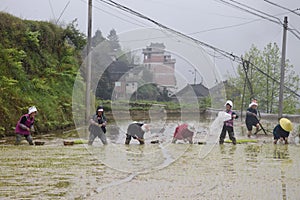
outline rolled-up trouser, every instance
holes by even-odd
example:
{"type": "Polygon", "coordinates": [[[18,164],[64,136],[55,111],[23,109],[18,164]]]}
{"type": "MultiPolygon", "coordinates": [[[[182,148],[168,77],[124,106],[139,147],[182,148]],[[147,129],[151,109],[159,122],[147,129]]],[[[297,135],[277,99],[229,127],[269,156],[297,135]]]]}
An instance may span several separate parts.
{"type": "Polygon", "coordinates": [[[30,145],[33,145],[33,140],[31,135],[26,135],[18,134],[17,132],[16,136],[16,140],[15,144],[18,145],[19,145],[22,140],[23,137],[25,137],[25,138],[30,145]]]}
{"type": "Polygon", "coordinates": [[[106,136],[102,130],[100,131],[92,131],[90,132],[88,144],[91,145],[92,145],[94,140],[95,140],[96,137],[100,137],[99,138],[105,146],[107,143],[107,141],[106,136]]]}
{"type": "Polygon", "coordinates": [[[222,144],[224,143],[224,140],[226,136],[226,132],[228,132],[229,137],[233,144],[236,144],[236,137],[235,139],[234,134],[233,127],[229,126],[225,126],[225,124],[222,129],[222,131],[220,137],[219,143],[222,144]]]}

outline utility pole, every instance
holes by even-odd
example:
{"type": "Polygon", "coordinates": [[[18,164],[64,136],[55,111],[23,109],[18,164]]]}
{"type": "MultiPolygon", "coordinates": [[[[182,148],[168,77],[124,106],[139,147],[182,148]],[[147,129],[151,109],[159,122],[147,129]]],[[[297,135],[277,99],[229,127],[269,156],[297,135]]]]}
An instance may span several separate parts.
{"type": "Polygon", "coordinates": [[[194,70],[194,85],[196,85],[196,72],[197,72],[195,67],[194,70]]]}
{"type": "Polygon", "coordinates": [[[189,70],[189,73],[190,71],[193,75],[194,73],[194,85],[196,85],[196,74],[197,72],[195,67],[194,70],[195,71],[189,70]]]}
{"type": "Polygon", "coordinates": [[[283,32],[283,36],[282,49],[281,66],[280,83],[279,100],[279,107],[278,118],[280,118],[282,117],[283,109],[283,92],[284,84],[285,68],[285,64],[286,46],[286,34],[288,26],[288,21],[287,16],[284,17],[283,32]]]}
{"type": "Polygon", "coordinates": [[[90,98],[91,80],[91,54],[90,56],[91,48],[91,40],[92,22],[92,0],[89,0],[88,3],[88,20],[87,41],[87,50],[86,75],[86,99],[85,97],[86,103],[86,124],[88,123],[90,115],[90,98]]]}

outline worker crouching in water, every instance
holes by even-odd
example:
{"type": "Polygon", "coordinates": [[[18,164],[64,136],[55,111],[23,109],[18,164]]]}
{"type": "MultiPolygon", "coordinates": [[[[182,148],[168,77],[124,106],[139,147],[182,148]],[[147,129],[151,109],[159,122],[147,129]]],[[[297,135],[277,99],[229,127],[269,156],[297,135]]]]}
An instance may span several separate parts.
{"type": "Polygon", "coordinates": [[[284,141],[285,144],[288,144],[288,139],[290,131],[292,131],[293,127],[292,123],[289,119],[285,118],[281,118],[279,121],[279,124],[275,126],[274,130],[273,128],[274,144],[277,144],[277,140],[278,142],[279,138],[282,143],[284,141]]]}
{"type": "Polygon", "coordinates": [[[19,145],[23,137],[25,137],[25,138],[30,145],[33,145],[33,140],[31,134],[34,130],[34,120],[36,113],[37,115],[37,110],[35,106],[33,106],[28,109],[28,114],[22,115],[16,126],[15,133],[16,131],[16,140],[15,144],[18,145],[19,145]]]}
{"type": "Polygon", "coordinates": [[[174,133],[172,143],[176,143],[177,140],[182,140],[187,141],[191,144],[193,144],[193,137],[195,129],[193,125],[184,124],[180,124],[182,125],[177,126],[174,133]]]}
{"type": "Polygon", "coordinates": [[[139,123],[137,122],[133,122],[128,126],[127,131],[125,143],[127,145],[129,145],[131,138],[138,140],[141,145],[145,143],[144,136],[145,132],[151,131],[150,130],[150,128],[149,124],[139,123]]]}
{"type": "Polygon", "coordinates": [[[232,101],[228,100],[225,104],[226,108],[225,112],[231,115],[232,118],[226,121],[224,121],[224,123],[220,136],[219,140],[219,144],[223,144],[226,136],[226,132],[228,132],[229,137],[233,144],[235,145],[236,143],[236,139],[234,135],[233,122],[233,120],[238,118],[238,117],[235,112],[232,111],[233,104],[232,101]]]}
{"type": "Polygon", "coordinates": [[[104,110],[102,106],[99,106],[98,105],[95,116],[94,114],[91,120],[90,118],[90,124],[89,129],[90,133],[89,138],[88,145],[92,145],[95,138],[98,137],[99,137],[103,144],[106,145],[107,143],[106,134],[105,136],[106,130],[106,125],[107,123],[106,118],[104,114],[104,110]]]}
{"type": "Polygon", "coordinates": [[[252,134],[252,131],[254,125],[256,128],[256,133],[258,132],[259,128],[259,121],[257,117],[258,112],[257,109],[258,106],[257,101],[252,101],[249,105],[249,107],[246,112],[246,117],[245,121],[248,132],[247,135],[250,138],[252,134]]]}

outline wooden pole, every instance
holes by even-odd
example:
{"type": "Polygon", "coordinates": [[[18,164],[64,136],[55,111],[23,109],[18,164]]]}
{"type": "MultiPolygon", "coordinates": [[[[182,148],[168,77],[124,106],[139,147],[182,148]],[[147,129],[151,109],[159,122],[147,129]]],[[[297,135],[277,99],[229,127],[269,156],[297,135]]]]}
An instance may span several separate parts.
{"type": "Polygon", "coordinates": [[[285,64],[286,46],[286,34],[288,25],[288,21],[287,16],[284,17],[283,32],[283,36],[282,49],[281,66],[280,83],[279,100],[279,107],[278,118],[280,118],[282,117],[283,109],[283,92],[284,84],[285,68],[285,64]]]}
{"type": "Polygon", "coordinates": [[[90,98],[91,80],[91,54],[90,56],[91,48],[91,40],[92,22],[92,0],[89,0],[88,3],[88,20],[87,41],[87,54],[86,73],[86,103],[86,123],[88,123],[90,116],[90,103],[91,99],[90,98]]]}

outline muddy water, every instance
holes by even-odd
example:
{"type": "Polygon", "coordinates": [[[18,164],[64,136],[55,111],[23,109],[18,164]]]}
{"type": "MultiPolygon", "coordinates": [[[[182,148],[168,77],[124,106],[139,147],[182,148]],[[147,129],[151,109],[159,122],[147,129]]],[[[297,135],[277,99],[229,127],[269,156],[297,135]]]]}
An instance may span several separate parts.
{"type": "MultiPolygon", "coordinates": [[[[25,142],[23,145],[17,146],[5,143],[0,145],[0,199],[273,199],[299,199],[300,195],[300,146],[295,144],[283,145],[272,145],[272,137],[259,133],[257,143],[239,144],[235,146],[229,143],[221,146],[215,143],[220,131],[220,125],[213,123],[196,124],[197,133],[194,139],[195,143],[203,140],[208,141],[206,145],[188,144],[181,141],[180,144],[171,144],[172,135],[177,123],[172,121],[164,127],[163,131],[159,128],[145,135],[146,145],[140,146],[135,140],[128,146],[123,145],[125,137],[126,124],[120,124],[118,131],[111,129],[107,136],[109,143],[106,147],[97,139],[91,147],[84,144],[70,146],[63,146],[63,138],[39,138],[47,143],[43,146],[28,146],[25,142]],[[151,140],[160,140],[159,144],[151,144],[151,140]]],[[[237,123],[235,131],[238,139],[245,138],[242,128],[242,124],[237,123]]],[[[87,135],[84,131],[79,131],[79,138],[86,139],[87,135]]]]}

